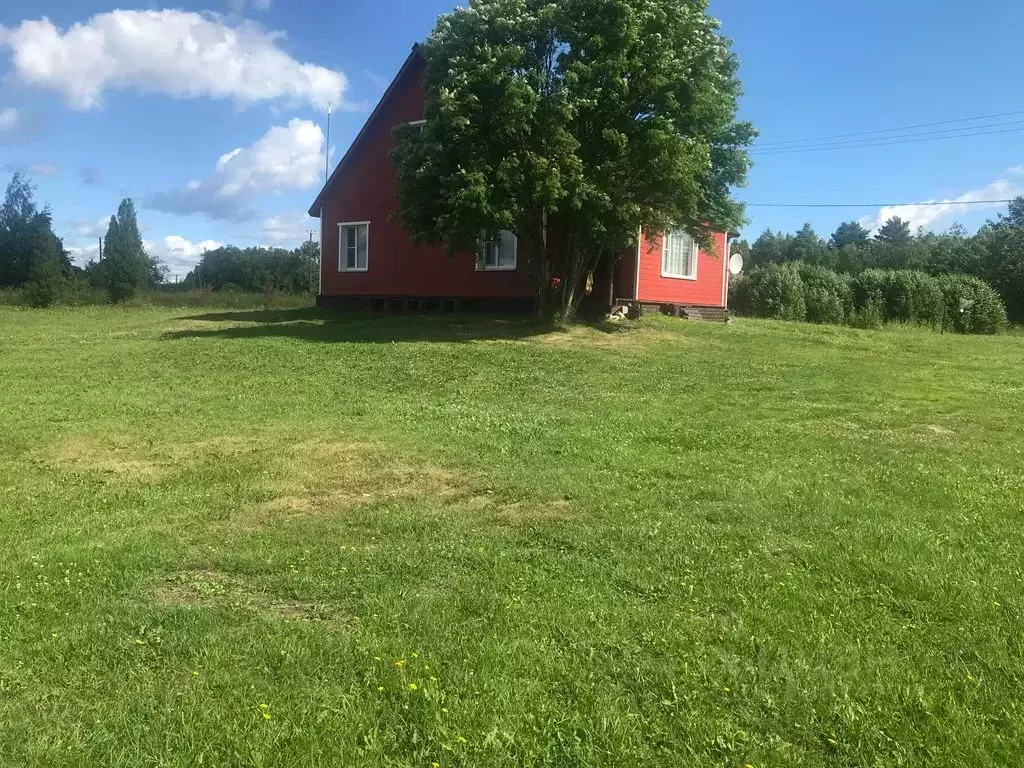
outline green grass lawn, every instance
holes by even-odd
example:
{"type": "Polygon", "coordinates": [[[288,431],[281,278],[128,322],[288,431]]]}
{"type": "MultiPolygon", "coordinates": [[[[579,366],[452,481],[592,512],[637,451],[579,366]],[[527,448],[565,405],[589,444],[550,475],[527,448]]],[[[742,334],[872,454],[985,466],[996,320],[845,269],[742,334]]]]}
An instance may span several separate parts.
{"type": "Polygon", "coordinates": [[[91,308],[40,312],[0,307],[0,766],[742,766],[1019,766],[1024,748],[1024,336],[960,337],[896,328],[876,332],[746,320],[723,326],[651,317],[616,329],[537,334],[518,322],[445,317],[331,317],[312,310],[202,314],[205,310],[91,308]]]}

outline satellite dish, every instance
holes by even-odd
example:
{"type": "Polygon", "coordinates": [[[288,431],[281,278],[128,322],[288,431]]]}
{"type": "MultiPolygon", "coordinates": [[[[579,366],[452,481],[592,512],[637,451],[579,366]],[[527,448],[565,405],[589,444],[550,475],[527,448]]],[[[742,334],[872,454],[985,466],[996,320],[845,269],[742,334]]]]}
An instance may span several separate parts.
{"type": "Polygon", "coordinates": [[[733,253],[729,260],[729,270],[731,275],[737,275],[742,272],[744,265],[744,261],[742,255],[738,253],[733,253]]]}

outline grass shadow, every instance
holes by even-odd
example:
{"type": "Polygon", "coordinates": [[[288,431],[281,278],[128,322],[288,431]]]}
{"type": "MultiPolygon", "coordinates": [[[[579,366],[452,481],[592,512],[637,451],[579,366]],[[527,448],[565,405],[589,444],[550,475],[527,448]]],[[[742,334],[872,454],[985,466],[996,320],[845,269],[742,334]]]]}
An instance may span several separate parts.
{"type": "Polygon", "coordinates": [[[542,334],[549,330],[532,320],[520,317],[454,315],[394,314],[341,312],[317,308],[302,308],[282,310],[228,311],[182,316],[181,320],[210,323],[211,328],[195,327],[165,332],[162,338],[166,340],[199,338],[247,339],[281,337],[316,343],[456,342],[468,342],[480,340],[519,339],[542,334]]]}
{"type": "MultiPolygon", "coordinates": [[[[251,339],[274,337],[290,338],[316,343],[461,342],[522,339],[564,332],[531,318],[516,316],[453,314],[400,314],[343,312],[319,308],[297,308],[276,310],[226,311],[181,316],[182,321],[209,323],[211,327],[193,327],[165,332],[162,336],[163,341],[196,338],[251,339]]],[[[610,323],[595,323],[588,326],[605,333],[616,334],[628,331],[624,326],[610,323]]]]}

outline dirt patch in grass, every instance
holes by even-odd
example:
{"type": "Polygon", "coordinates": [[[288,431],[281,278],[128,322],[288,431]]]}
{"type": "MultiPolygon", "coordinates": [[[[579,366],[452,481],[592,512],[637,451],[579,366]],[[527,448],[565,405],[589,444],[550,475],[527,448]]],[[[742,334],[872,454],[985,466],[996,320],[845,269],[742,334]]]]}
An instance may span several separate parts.
{"type": "Polygon", "coordinates": [[[272,498],[254,509],[257,517],[278,516],[298,516],[326,513],[387,502],[423,498],[446,506],[470,493],[470,479],[428,462],[415,462],[400,456],[382,446],[361,442],[310,441],[298,444],[283,452],[269,480],[272,498]]]}
{"type": "Polygon", "coordinates": [[[168,446],[163,452],[169,459],[184,460],[192,462],[200,459],[230,457],[254,451],[258,446],[253,439],[239,436],[218,436],[193,442],[183,443],[168,446]]]}
{"type": "Polygon", "coordinates": [[[193,466],[203,461],[231,457],[257,449],[252,442],[241,437],[223,436],[195,442],[173,443],[147,448],[127,439],[78,435],[59,441],[47,452],[47,459],[60,467],[81,473],[98,473],[112,478],[135,482],[156,482],[166,477],[178,468],[193,466]]]}
{"type": "Polygon", "coordinates": [[[161,478],[168,470],[170,466],[151,459],[140,457],[137,452],[127,445],[101,440],[86,436],[76,436],[58,443],[52,450],[51,457],[57,464],[76,472],[94,472],[110,476],[140,481],[151,481],[161,478]]]}
{"type": "Polygon", "coordinates": [[[157,604],[167,607],[204,608],[216,608],[248,611],[278,618],[288,621],[322,621],[340,625],[346,624],[345,618],[329,606],[296,600],[284,600],[261,589],[249,578],[208,569],[173,572],[152,587],[152,597],[157,604]]]}
{"type": "Polygon", "coordinates": [[[570,501],[562,499],[548,500],[524,500],[513,502],[502,502],[489,495],[476,495],[464,500],[460,505],[463,509],[492,523],[507,526],[517,526],[538,522],[570,520],[576,518],[579,514],[570,501]]]}
{"type": "Polygon", "coordinates": [[[669,330],[657,328],[644,328],[642,333],[638,326],[628,324],[628,320],[620,323],[597,327],[587,326],[572,326],[566,329],[553,331],[537,337],[538,342],[552,347],[578,349],[583,348],[630,352],[639,351],[650,344],[667,341],[682,343],[686,340],[682,334],[669,330]]]}

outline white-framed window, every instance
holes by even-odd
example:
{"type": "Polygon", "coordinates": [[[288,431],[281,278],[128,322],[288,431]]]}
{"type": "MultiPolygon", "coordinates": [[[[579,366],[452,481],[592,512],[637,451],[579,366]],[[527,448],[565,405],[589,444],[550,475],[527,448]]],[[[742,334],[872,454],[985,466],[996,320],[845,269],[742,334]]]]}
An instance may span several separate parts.
{"type": "Polygon", "coordinates": [[[481,250],[478,259],[478,270],[490,271],[495,270],[504,270],[508,271],[516,269],[518,244],[516,235],[508,231],[501,231],[496,239],[487,239],[482,237],[481,250]]]}
{"type": "Polygon", "coordinates": [[[339,224],[339,271],[368,271],[369,221],[362,222],[345,222],[339,224]]]}
{"type": "Polygon", "coordinates": [[[426,123],[426,119],[419,119],[421,120],[408,121],[406,124],[410,126],[422,129],[426,123]]]}
{"type": "Polygon", "coordinates": [[[695,240],[687,233],[681,230],[667,232],[664,237],[662,259],[662,277],[694,280],[697,276],[698,246],[695,240]]]}

